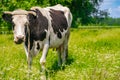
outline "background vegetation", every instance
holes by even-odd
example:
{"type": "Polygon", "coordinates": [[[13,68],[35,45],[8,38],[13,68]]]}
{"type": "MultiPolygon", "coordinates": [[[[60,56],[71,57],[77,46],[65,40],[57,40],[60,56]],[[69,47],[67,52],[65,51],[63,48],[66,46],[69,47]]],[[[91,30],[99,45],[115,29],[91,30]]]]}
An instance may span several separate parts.
{"type": "MultiPolygon", "coordinates": [[[[99,5],[104,1],[102,0],[0,0],[0,5],[1,3],[0,8],[0,17],[1,17],[2,13],[2,12],[7,11],[12,11],[16,9],[22,8],[23,9],[29,10],[31,7],[36,6],[44,7],[48,6],[52,6],[57,4],[61,4],[65,6],[68,6],[70,9],[73,15],[73,22],[72,27],[76,27],[76,28],[80,26],[81,25],[95,24],[99,25],[103,22],[105,22],[102,20],[106,20],[108,16],[107,10],[102,10],[104,11],[99,10],[99,5]]],[[[0,25],[0,29],[4,29],[2,30],[6,29],[11,30],[11,25],[6,23],[2,20],[2,18],[0,18],[0,25]]]]}

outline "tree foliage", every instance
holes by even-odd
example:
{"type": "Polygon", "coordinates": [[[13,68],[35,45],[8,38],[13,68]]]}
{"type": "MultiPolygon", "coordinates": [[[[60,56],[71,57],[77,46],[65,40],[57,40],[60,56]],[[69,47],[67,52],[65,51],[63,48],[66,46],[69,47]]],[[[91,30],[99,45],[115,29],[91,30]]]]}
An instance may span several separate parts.
{"type": "MultiPolygon", "coordinates": [[[[43,7],[48,6],[52,6],[57,4],[61,4],[65,6],[68,6],[70,9],[73,15],[73,25],[71,26],[76,27],[80,24],[85,25],[93,23],[99,23],[99,20],[98,22],[96,21],[100,19],[98,18],[102,18],[99,16],[103,15],[101,16],[105,15],[104,11],[103,10],[103,14],[100,14],[99,6],[102,2],[104,0],[1,0],[0,2],[1,6],[0,4],[1,9],[0,7],[0,12],[7,11],[12,11],[16,9],[22,8],[23,9],[29,10],[32,6],[39,6],[43,7]]],[[[1,22],[0,26],[4,27],[5,25],[9,25],[7,24],[5,22],[4,23],[0,17],[0,22],[1,22]]],[[[1,13],[0,13],[1,16],[3,14],[1,13]]],[[[101,17],[103,18],[107,17],[105,16],[106,17],[101,17]]],[[[9,29],[11,29],[10,27],[9,29]]]]}

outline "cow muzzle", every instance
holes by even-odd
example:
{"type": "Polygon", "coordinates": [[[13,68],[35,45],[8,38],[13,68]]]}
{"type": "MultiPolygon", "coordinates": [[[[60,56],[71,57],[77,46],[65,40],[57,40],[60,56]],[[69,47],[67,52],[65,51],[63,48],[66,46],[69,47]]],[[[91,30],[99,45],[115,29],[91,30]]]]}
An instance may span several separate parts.
{"type": "Polygon", "coordinates": [[[14,40],[15,43],[17,44],[21,44],[24,40],[24,38],[25,40],[24,35],[20,35],[16,36],[16,38],[14,40]]]}

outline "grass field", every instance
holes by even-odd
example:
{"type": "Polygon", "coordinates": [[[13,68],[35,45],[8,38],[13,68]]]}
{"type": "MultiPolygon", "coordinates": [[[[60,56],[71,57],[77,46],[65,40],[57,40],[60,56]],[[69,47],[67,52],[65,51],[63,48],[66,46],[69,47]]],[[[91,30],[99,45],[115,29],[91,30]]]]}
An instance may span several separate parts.
{"type": "MultiPolygon", "coordinates": [[[[64,69],[57,67],[57,56],[56,52],[51,49],[50,49],[47,57],[47,61],[46,65],[48,73],[47,72],[48,78],[48,80],[120,80],[120,28],[115,28],[111,29],[71,29],[71,34],[69,44],[69,53],[68,60],[67,64],[64,69]]],[[[13,35],[0,35],[0,80],[28,80],[27,70],[27,65],[25,52],[23,46],[23,44],[19,45],[14,44],[13,39],[13,35]]],[[[39,67],[40,66],[39,61],[41,54],[40,52],[33,60],[32,69],[30,80],[40,80],[39,67]]]]}

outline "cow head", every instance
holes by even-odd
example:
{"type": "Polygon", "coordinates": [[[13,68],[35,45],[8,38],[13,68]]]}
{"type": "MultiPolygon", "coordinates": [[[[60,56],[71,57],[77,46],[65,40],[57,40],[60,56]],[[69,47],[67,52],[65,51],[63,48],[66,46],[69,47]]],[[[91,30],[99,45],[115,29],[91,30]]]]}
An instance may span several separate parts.
{"type": "Polygon", "coordinates": [[[13,24],[13,28],[14,38],[14,42],[17,44],[19,44],[23,42],[24,40],[25,42],[25,30],[29,24],[29,22],[31,19],[32,18],[34,17],[32,16],[36,17],[36,13],[32,11],[21,10],[20,8],[20,10],[16,10],[12,12],[6,11],[8,12],[4,12],[2,16],[4,20],[9,22],[13,24]]]}

